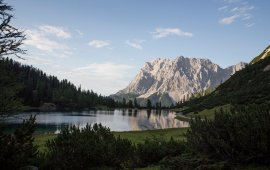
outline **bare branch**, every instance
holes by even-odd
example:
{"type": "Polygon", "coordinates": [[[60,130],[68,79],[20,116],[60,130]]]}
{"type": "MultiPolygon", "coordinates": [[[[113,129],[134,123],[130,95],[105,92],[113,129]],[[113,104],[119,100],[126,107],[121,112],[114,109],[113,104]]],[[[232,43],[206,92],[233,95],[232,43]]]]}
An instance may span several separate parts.
{"type": "Polygon", "coordinates": [[[0,0],[0,58],[1,58],[6,55],[14,55],[18,57],[19,58],[23,58],[19,56],[21,55],[19,54],[25,54],[26,50],[21,49],[20,47],[23,43],[23,42],[26,38],[26,37],[23,31],[21,31],[14,27],[10,25],[11,20],[13,17],[13,15],[9,13],[14,9],[12,7],[4,3],[3,4],[3,0],[0,0]]]}

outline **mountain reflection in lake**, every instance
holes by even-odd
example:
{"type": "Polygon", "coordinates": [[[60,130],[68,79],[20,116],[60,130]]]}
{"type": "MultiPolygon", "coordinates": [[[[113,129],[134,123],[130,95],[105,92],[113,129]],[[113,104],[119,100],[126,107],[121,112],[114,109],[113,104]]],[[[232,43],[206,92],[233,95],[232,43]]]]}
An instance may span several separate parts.
{"type": "Polygon", "coordinates": [[[93,111],[71,112],[39,112],[23,113],[11,116],[6,119],[5,122],[8,126],[9,129],[14,129],[15,125],[16,126],[23,121],[21,120],[28,118],[32,114],[36,114],[37,133],[58,133],[61,128],[67,126],[75,125],[81,127],[79,128],[85,127],[87,123],[89,124],[100,123],[105,126],[109,127],[113,131],[131,131],[140,130],[161,129],[170,128],[185,127],[189,126],[188,122],[185,122],[174,119],[175,115],[175,112],[168,111],[164,110],[138,110],[130,109],[128,110],[100,111],[93,111]]]}

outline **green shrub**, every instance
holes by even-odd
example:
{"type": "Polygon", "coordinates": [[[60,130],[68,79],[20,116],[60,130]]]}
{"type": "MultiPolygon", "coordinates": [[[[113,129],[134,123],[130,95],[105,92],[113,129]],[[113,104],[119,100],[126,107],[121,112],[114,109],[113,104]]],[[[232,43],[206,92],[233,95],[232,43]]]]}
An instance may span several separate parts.
{"type": "Polygon", "coordinates": [[[48,152],[46,156],[48,161],[44,168],[45,169],[78,169],[89,169],[99,167],[107,167],[105,166],[115,167],[128,166],[131,161],[134,154],[134,147],[130,141],[125,139],[117,138],[110,132],[109,128],[104,127],[100,124],[94,124],[93,126],[89,125],[82,129],[74,126],[70,128],[63,129],[59,135],[54,139],[47,142],[48,152]]]}
{"type": "Polygon", "coordinates": [[[187,145],[194,153],[205,154],[212,158],[217,158],[221,160],[225,160],[242,163],[270,163],[270,128],[269,124],[270,120],[270,104],[266,105],[252,105],[244,107],[236,107],[228,111],[221,111],[215,114],[214,121],[210,120],[198,118],[191,120],[191,127],[187,133],[187,145]]]}
{"type": "Polygon", "coordinates": [[[214,160],[212,160],[205,156],[201,156],[194,154],[187,153],[182,155],[174,157],[167,157],[160,162],[161,168],[163,170],[228,170],[232,169],[227,162],[222,162],[214,160]]]}
{"type": "Polygon", "coordinates": [[[170,141],[166,141],[162,138],[158,138],[154,137],[153,138],[149,138],[144,141],[144,143],[141,143],[137,145],[137,154],[139,166],[144,166],[158,163],[161,160],[165,157],[170,156],[174,156],[179,155],[184,152],[185,152],[186,148],[185,147],[184,142],[173,140],[173,138],[172,137],[170,141]]]}
{"type": "Polygon", "coordinates": [[[22,125],[21,125],[15,130],[14,134],[9,134],[5,133],[3,126],[1,127],[0,128],[0,169],[3,170],[7,169],[9,170],[22,168],[22,167],[35,164],[38,152],[37,147],[33,145],[33,135],[35,128],[35,117],[30,116],[29,120],[24,120],[22,125]]]}

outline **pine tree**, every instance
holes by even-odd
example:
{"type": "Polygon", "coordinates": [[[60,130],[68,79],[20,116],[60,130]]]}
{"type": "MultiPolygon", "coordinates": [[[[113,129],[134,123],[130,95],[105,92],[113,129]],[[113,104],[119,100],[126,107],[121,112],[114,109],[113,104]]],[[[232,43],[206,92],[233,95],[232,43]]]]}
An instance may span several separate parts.
{"type": "Polygon", "coordinates": [[[136,98],[134,100],[134,107],[137,108],[138,108],[138,104],[136,98]]]}
{"type": "Polygon", "coordinates": [[[35,130],[35,117],[30,116],[29,120],[24,120],[22,125],[21,125],[15,130],[14,134],[7,134],[4,130],[2,126],[0,129],[0,169],[4,170],[13,169],[19,169],[26,166],[30,165],[34,165],[36,162],[38,151],[37,152],[37,147],[33,144],[34,138],[33,139],[33,134],[35,130]]]}
{"type": "Polygon", "coordinates": [[[122,107],[125,108],[126,108],[126,100],[127,99],[123,98],[122,103],[122,107]]]}
{"type": "Polygon", "coordinates": [[[128,108],[133,108],[133,104],[132,100],[129,100],[127,106],[128,104],[128,108]]]}
{"type": "Polygon", "coordinates": [[[150,100],[148,99],[147,98],[147,103],[146,107],[149,109],[153,108],[152,107],[152,104],[150,100]]]}

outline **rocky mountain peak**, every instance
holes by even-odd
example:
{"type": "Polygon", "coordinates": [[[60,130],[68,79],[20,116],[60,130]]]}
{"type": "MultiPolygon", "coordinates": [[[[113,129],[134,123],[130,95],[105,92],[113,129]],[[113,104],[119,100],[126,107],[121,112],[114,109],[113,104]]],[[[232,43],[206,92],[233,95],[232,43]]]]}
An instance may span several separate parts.
{"type": "Polygon", "coordinates": [[[146,62],[144,66],[126,88],[120,91],[116,94],[111,96],[117,99],[124,97],[127,98],[131,98],[131,99],[135,97],[139,100],[143,101],[146,99],[150,99],[153,103],[158,102],[162,102],[163,105],[169,105],[173,103],[188,99],[192,94],[200,92],[205,90],[209,88],[213,88],[226,80],[233,74],[237,71],[245,67],[245,63],[241,63],[224,69],[216,64],[212,63],[209,59],[191,58],[187,58],[182,56],[179,56],[174,59],[163,59],[159,58],[150,62],[146,62]]]}

